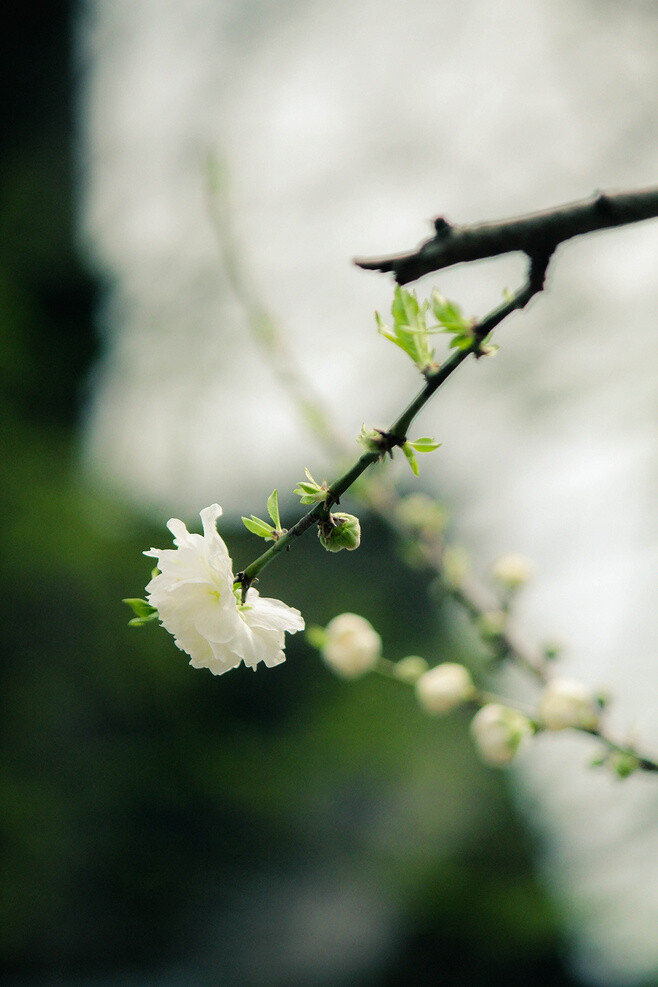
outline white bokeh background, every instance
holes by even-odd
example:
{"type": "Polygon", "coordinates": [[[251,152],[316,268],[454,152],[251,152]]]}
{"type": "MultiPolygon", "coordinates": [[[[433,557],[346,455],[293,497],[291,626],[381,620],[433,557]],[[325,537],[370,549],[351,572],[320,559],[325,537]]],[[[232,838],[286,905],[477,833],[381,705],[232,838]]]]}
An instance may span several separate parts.
{"type": "MultiPolygon", "coordinates": [[[[427,219],[441,212],[456,223],[500,218],[586,196],[596,189],[655,184],[658,155],[658,5],[648,0],[502,0],[498,4],[379,0],[281,3],[232,0],[87,0],[79,26],[81,236],[108,285],[101,321],[106,351],[91,384],[85,443],[90,471],[138,502],[165,515],[193,515],[216,499],[232,517],[259,510],[272,487],[291,489],[306,464],[319,476],[331,469],[325,453],[306,436],[292,406],[246,332],[243,314],[228,288],[208,211],[206,161],[210,153],[226,161],[231,177],[235,221],[247,269],[345,433],[355,436],[363,420],[384,426],[407,401],[418,381],[397,350],[376,339],[372,312],[390,307],[390,281],[352,267],[350,257],[408,249],[428,234],[427,219]]],[[[443,441],[440,452],[423,460],[422,482],[456,505],[459,535],[482,565],[511,548],[533,558],[538,574],[521,607],[523,631],[536,639],[559,637],[568,643],[564,670],[614,693],[613,726],[657,747],[658,489],[658,225],[655,221],[574,241],[558,250],[546,293],[500,329],[498,358],[465,365],[423,413],[418,429],[443,441]]],[[[587,744],[560,738],[535,744],[514,775],[519,802],[544,839],[543,872],[577,938],[572,959],[588,981],[603,984],[635,983],[658,972],[658,790],[652,777],[635,777],[622,786],[602,773],[586,771],[587,744]]],[[[509,258],[427,278],[418,290],[437,285],[475,315],[494,305],[523,272],[519,259],[509,258]]]]}

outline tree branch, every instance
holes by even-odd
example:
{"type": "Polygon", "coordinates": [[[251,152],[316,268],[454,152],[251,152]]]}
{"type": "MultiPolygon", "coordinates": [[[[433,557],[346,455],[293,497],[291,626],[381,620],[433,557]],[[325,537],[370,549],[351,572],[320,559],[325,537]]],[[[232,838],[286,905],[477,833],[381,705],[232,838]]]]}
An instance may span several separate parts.
{"type": "Polygon", "coordinates": [[[617,193],[597,193],[590,199],[510,219],[468,226],[453,226],[442,217],[435,219],[435,236],[410,253],[371,259],[355,259],[355,264],[363,269],[392,273],[400,285],[416,280],[429,272],[443,269],[456,264],[518,251],[524,252],[531,259],[544,255],[550,255],[559,244],[573,237],[600,230],[658,217],[658,185],[647,189],[617,193]]]}

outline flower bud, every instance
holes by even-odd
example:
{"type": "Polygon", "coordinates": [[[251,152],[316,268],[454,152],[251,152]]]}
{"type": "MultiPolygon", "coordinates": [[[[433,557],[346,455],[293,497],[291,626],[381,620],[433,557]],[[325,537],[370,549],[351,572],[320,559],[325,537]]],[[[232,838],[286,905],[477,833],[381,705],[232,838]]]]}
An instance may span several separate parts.
{"type": "Polygon", "coordinates": [[[502,585],[507,591],[515,591],[521,588],[531,577],[533,573],[533,568],[529,560],[520,555],[510,553],[501,556],[493,565],[492,572],[494,579],[502,585]]]}
{"type": "Polygon", "coordinates": [[[445,508],[434,499],[423,493],[413,493],[403,498],[396,507],[396,517],[403,524],[416,531],[422,532],[427,535],[437,535],[444,532],[448,523],[448,517],[445,508]]]}
{"type": "Polygon", "coordinates": [[[582,684],[572,680],[556,678],[548,683],[539,701],[537,715],[543,727],[550,730],[560,730],[570,728],[595,729],[599,723],[600,707],[594,695],[582,684]]]}
{"type": "Polygon", "coordinates": [[[344,613],[332,619],[325,629],[325,638],[320,650],[327,665],[336,673],[345,678],[356,678],[373,669],[377,664],[381,655],[382,642],[379,635],[365,618],[353,613],[344,613]]]}
{"type": "Polygon", "coordinates": [[[396,662],[394,666],[394,673],[396,678],[401,681],[410,684],[414,684],[428,669],[428,665],[425,659],[420,656],[413,655],[409,655],[396,662]]]}
{"type": "Polygon", "coordinates": [[[469,671],[461,664],[449,662],[445,662],[431,669],[419,678],[416,684],[416,695],[419,703],[425,712],[432,714],[443,714],[451,711],[474,695],[475,689],[469,671]]]}
{"type": "Polygon", "coordinates": [[[512,761],[525,737],[533,733],[533,726],[529,718],[516,710],[496,703],[492,703],[484,706],[477,712],[471,723],[471,732],[481,758],[488,764],[494,766],[504,766],[512,761]]]}
{"type": "Polygon", "coordinates": [[[629,752],[621,751],[616,751],[610,755],[607,762],[612,771],[621,779],[625,779],[631,776],[639,767],[639,763],[638,758],[629,752]]]}
{"type": "Polygon", "coordinates": [[[446,547],[442,554],[441,563],[441,574],[443,582],[448,589],[459,589],[466,578],[469,568],[469,559],[465,550],[459,546],[446,547]]]}
{"type": "Polygon", "coordinates": [[[364,423],[356,441],[369,453],[379,453],[385,450],[385,439],[386,433],[379,429],[372,427],[367,427],[364,423]]]}
{"type": "Polygon", "coordinates": [[[339,512],[329,514],[329,517],[318,524],[318,536],[324,548],[331,552],[337,552],[343,549],[351,551],[359,547],[361,536],[360,524],[358,518],[350,514],[339,512]]]}
{"type": "Polygon", "coordinates": [[[485,641],[493,642],[503,634],[506,628],[507,622],[507,616],[504,611],[498,610],[489,610],[481,613],[476,622],[478,631],[485,641]]]}

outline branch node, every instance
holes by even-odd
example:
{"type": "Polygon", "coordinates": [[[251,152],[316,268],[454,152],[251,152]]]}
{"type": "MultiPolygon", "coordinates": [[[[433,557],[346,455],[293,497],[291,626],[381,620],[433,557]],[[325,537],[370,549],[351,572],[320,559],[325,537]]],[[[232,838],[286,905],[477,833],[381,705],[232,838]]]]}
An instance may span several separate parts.
{"type": "Polygon", "coordinates": [[[453,227],[443,216],[438,216],[433,221],[435,233],[437,239],[443,239],[451,235],[453,227]]]}

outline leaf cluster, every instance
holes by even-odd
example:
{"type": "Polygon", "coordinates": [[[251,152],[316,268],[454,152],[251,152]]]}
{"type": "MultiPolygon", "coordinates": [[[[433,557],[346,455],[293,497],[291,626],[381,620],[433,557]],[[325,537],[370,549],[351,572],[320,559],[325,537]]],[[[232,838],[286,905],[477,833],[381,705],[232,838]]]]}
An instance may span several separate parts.
{"type": "Polygon", "coordinates": [[[445,299],[435,288],[430,299],[419,303],[414,293],[398,286],[395,290],[391,311],[393,318],[392,328],[385,324],[377,311],[375,315],[379,333],[399,347],[411,358],[421,372],[426,373],[435,368],[434,351],[430,341],[430,336],[438,332],[447,333],[453,336],[449,346],[467,350],[473,343],[473,321],[466,319],[457,304],[445,299]],[[437,321],[435,325],[428,325],[428,314],[430,308],[437,321]]]}
{"type": "Polygon", "coordinates": [[[271,524],[253,515],[250,518],[242,517],[242,521],[245,526],[250,532],[267,541],[277,542],[285,530],[281,525],[278,501],[278,493],[276,488],[269,497],[267,501],[267,511],[273,523],[271,524]]]}

